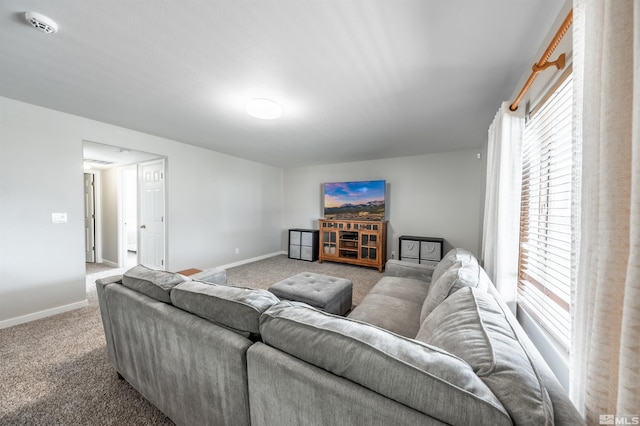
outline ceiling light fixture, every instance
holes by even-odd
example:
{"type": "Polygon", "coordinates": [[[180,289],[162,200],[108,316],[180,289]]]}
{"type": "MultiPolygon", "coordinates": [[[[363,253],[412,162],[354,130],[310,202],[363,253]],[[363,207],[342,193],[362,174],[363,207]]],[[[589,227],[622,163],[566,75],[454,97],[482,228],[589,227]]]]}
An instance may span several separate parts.
{"type": "Polygon", "coordinates": [[[56,23],[51,19],[45,16],[35,12],[31,12],[27,11],[25,14],[25,19],[35,28],[39,30],[48,34],[52,34],[58,32],[58,27],[56,23]]]}
{"type": "Polygon", "coordinates": [[[270,120],[280,118],[282,115],[282,108],[279,104],[272,100],[263,98],[257,98],[249,101],[246,105],[246,112],[250,115],[257,118],[266,120],[270,120]]]}

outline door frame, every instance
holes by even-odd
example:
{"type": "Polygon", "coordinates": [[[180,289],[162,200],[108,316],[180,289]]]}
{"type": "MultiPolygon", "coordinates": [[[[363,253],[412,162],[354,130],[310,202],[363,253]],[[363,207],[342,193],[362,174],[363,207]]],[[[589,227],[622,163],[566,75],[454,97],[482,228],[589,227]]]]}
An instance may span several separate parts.
{"type": "MultiPolygon", "coordinates": [[[[82,160],[86,161],[84,147],[85,143],[103,146],[109,151],[114,150],[133,154],[129,162],[115,160],[115,164],[108,168],[118,168],[115,199],[111,202],[116,204],[116,246],[117,259],[105,261],[103,257],[103,246],[104,242],[103,233],[103,209],[106,204],[104,198],[102,167],[85,170],[83,172],[94,175],[95,238],[95,263],[106,263],[114,267],[122,268],[127,265],[121,249],[125,243],[122,233],[124,220],[122,212],[123,196],[122,183],[122,169],[135,166],[139,169],[140,164],[162,160],[164,168],[164,185],[163,189],[164,203],[163,208],[164,222],[163,226],[164,238],[163,256],[164,260],[164,268],[168,270],[168,230],[167,195],[168,191],[167,180],[168,157],[165,155],[143,151],[127,147],[88,141],[83,139],[82,160]]],[[[136,177],[137,213],[139,223],[140,217],[140,183],[136,177]]],[[[137,232],[138,246],[138,261],[140,258],[140,232],[138,228],[137,232]]],[[[136,169],[136,176],[140,175],[136,169]]],[[[110,155],[106,159],[111,160],[110,155]]],[[[101,157],[96,158],[99,162],[101,157]]]]}
{"type": "Polygon", "coordinates": [[[102,204],[101,178],[101,174],[99,170],[85,170],[83,174],[90,174],[94,176],[94,245],[95,247],[94,258],[95,263],[103,263],[102,254],[102,216],[101,212],[102,204]]]}
{"type": "Polygon", "coordinates": [[[96,218],[95,211],[95,191],[94,184],[95,176],[90,173],[83,173],[84,189],[84,217],[85,239],[85,262],[90,263],[94,263],[96,259],[95,229],[96,227],[95,222],[96,218]]]}

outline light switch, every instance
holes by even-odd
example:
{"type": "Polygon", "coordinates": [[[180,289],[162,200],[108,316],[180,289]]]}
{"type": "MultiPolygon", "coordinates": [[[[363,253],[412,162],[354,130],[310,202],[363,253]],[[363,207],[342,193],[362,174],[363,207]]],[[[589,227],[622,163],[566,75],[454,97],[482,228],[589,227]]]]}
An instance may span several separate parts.
{"type": "Polygon", "coordinates": [[[67,213],[52,213],[52,223],[55,224],[67,223],[67,213]]]}

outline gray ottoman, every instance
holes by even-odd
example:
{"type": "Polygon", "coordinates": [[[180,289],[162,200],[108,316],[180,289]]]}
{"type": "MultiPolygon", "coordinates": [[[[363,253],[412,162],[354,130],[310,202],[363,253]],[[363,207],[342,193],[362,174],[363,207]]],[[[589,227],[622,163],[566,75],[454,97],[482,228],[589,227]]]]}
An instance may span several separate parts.
{"type": "Polygon", "coordinates": [[[268,290],[281,299],[303,302],[332,314],[343,315],[347,313],[351,308],[352,304],[352,282],[347,279],[340,278],[308,272],[303,272],[279,282],[270,287],[268,290]]]}

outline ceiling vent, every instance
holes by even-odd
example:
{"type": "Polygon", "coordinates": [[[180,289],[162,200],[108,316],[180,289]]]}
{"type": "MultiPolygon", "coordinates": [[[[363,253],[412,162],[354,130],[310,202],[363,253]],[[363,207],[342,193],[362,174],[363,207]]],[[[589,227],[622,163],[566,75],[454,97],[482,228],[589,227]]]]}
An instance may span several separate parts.
{"type": "Polygon", "coordinates": [[[25,19],[35,28],[39,30],[48,34],[52,34],[58,32],[58,26],[54,21],[47,17],[43,15],[33,12],[25,12],[25,19]]]}

